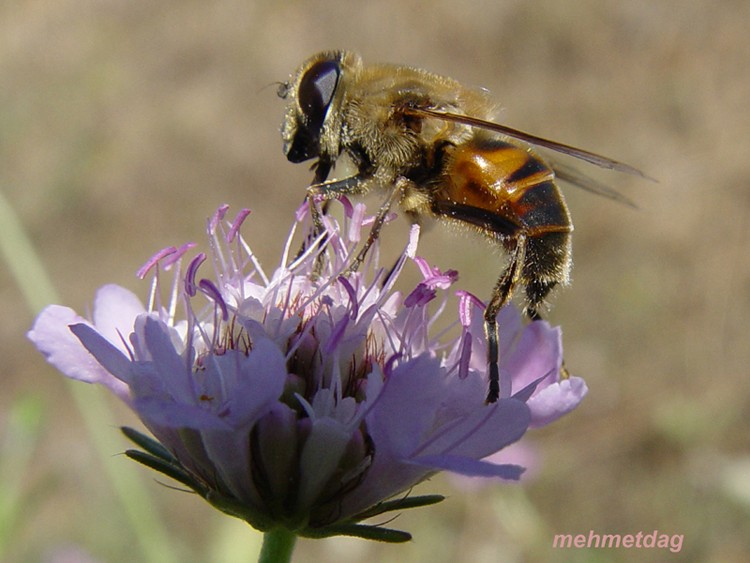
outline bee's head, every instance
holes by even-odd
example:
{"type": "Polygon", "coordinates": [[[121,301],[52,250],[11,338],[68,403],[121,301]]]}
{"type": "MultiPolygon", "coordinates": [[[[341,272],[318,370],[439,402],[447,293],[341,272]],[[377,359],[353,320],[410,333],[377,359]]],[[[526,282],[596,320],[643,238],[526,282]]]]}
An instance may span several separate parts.
{"type": "Polygon", "coordinates": [[[288,101],[281,132],[284,145],[283,150],[289,161],[296,163],[324,155],[335,159],[339,151],[340,125],[335,115],[341,103],[343,93],[342,82],[344,69],[350,66],[352,61],[359,61],[358,56],[342,51],[330,51],[317,54],[303,63],[290,78],[290,80],[279,87],[278,95],[288,101]]]}

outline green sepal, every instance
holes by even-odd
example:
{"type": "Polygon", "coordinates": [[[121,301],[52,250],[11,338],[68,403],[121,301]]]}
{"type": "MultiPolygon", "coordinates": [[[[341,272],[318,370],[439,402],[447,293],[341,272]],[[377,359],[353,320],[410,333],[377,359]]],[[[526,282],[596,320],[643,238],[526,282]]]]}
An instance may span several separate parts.
{"type": "Polygon", "coordinates": [[[421,496],[409,497],[382,502],[357,515],[354,519],[359,521],[379,515],[390,511],[410,509],[433,505],[445,500],[445,496],[441,495],[425,495],[421,496]]]}
{"type": "Polygon", "coordinates": [[[207,493],[206,488],[178,465],[164,461],[164,460],[148,453],[137,450],[126,450],[125,455],[131,459],[140,463],[173,479],[185,485],[200,495],[205,498],[207,493]]]}
{"type": "Polygon", "coordinates": [[[255,510],[247,505],[213,491],[208,491],[204,498],[214,507],[226,514],[235,517],[244,521],[257,530],[262,532],[266,532],[278,526],[278,522],[255,510]]]}
{"type": "Polygon", "coordinates": [[[382,502],[358,514],[349,521],[350,523],[328,526],[320,528],[307,528],[296,531],[301,537],[322,538],[343,535],[390,543],[400,543],[412,540],[411,534],[403,531],[372,525],[359,524],[353,523],[391,511],[422,507],[439,503],[446,498],[442,495],[422,495],[424,496],[408,497],[382,502]]]}
{"type": "Polygon", "coordinates": [[[370,525],[356,524],[346,524],[342,525],[327,526],[319,529],[306,529],[298,532],[300,536],[311,538],[322,538],[341,535],[355,537],[388,543],[401,543],[409,541],[413,538],[409,533],[402,531],[370,525]]]}
{"type": "Polygon", "coordinates": [[[179,464],[178,460],[160,443],[154,439],[130,427],[121,427],[120,429],[126,437],[147,452],[160,459],[173,464],[179,464]]]}
{"type": "MultiPolygon", "coordinates": [[[[150,437],[129,427],[122,427],[121,430],[125,436],[145,451],[131,449],[125,451],[126,456],[185,485],[201,496],[213,506],[226,514],[242,520],[259,531],[266,532],[278,527],[279,521],[236,500],[218,493],[207,488],[182,467],[179,462],[162,444],[150,437]]],[[[289,520],[282,525],[301,537],[322,538],[342,535],[389,543],[402,543],[412,540],[412,535],[407,532],[374,525],[358,524],[356,522],[392,511],[415,508],[437,504],[446,498],[442,495],[425,495],[413,497],[408,497],[382,502],[358,514],[346,523],[318,528],[312,528],[292,524],[289,520]]]]}

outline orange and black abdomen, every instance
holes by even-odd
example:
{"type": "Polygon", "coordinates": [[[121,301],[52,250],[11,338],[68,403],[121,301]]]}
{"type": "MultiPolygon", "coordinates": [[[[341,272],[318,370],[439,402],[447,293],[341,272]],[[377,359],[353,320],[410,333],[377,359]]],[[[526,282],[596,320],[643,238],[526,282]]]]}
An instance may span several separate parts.
{"type": "Polygon", "coordinates": [[[539,158],[523,147],[492,137],[478,135],[460,145],[447,149],[440,182],[432,198],[432,210],[435,215],[475,227],[486,235],[507,245],[524,235],[526,241],[525,256],[521,277],[527,288],[527,295],[533,306],[541,302],[552,287],[558,283],[567,284],[571,263],[570,239],[573,228],[566,204],[556,183],[553,170],[539,158]]]}
{"type": "Polygon", "coordinates": [[[475,211],[476,217],[456,217],[484,229],[489,229],[500,235],[513,235],[518,229],[530,236],[551,232],[570,232],[571,222],[565,202],[554,180],[554,173],[548,165],[522,147],[494,138],[476,137],[454,148],[448,154],[443,170],[442,182],[435,198],[439,207],[446,205],[464,209],[470,215],[475,211]],[[497,222],[498,229],[493,228],[493,221],[486,219],[488,215],[502,216],[503,220],[497,222]]]}

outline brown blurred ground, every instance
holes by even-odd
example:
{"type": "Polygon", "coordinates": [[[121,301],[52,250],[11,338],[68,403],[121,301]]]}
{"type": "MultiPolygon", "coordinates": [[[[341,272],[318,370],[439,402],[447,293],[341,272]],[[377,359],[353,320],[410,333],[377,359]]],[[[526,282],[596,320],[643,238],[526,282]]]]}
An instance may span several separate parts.
{"type": "MultiPolygon", "coordinates": [[[[632,533],[656,529],[686,535],[681,560],[742,561],[750,549],[750,478],[748,464],[750,261],[748,257],[750,193],[750,40],[750,3],[743,1],[648,1],[358,2],[182,1],[141,3],[111,0],[9,1],[0,7],[0,187],[27,226],[66,304],[85,311],[97,287],[112,280],[146,294],[132,273],[155,248],[201,238],[203,220],[220,202],[254,209],[246,234],[264,263],[271,267],[309,177],[306,167],[286,163],[277,136],[282,108],[273,86],[313,51],[339,46],[360,51],[367,60],[413,64],[491,89],[501,104],[504,123],[625,160],[659,179],[659,184],[588,170],[638,202],[637,211],[573,189],[565,190],[576,223],[574,285],[555,297],[551,320],[563,326],[568,367],[586,378],[592,391],[580,409],[562,422],[531,436],[544,463],[537,481],[522,488],[494,487],[481,493],[462,493],[440,478],[421,492],[447,491],[452,497],[438,508],[400,517],[393,526],[412,531],[417,539],[408,547],[386,547],[357,540],[303,541],[296,560],[407,560],[434,561],[639,560],[665,557],[664,552],[551,552],[554,532],[632,533]]],[[[48,409],[49,427],[35,459],[35,473],[58,483],[28,517],[13,554],[30,561],[60,543],[79,543],[106,561],[127,561],[130,538],[118,532],[119,515],[101,518],[109,503],[108,485],[97,481],[96,467],[60,378],[35,354],[22,335],[33,320],[9,274],[0,270],[0,339],[4,369],[0,410],[25,393],[39,394],[48,409]]],[[[199,500],[151,486],[170,522],[170,531],[199,562],[221,523],[199,500]]],[[[494,281],[497,270],[471,271],[492,249],[435,228],[420,252],[441,266],[459,268],[465,286],[483,296],[494,281]]],[[[113,440],[113,455],[126,446],[113,440]]],[[[129,422],[122,413],[112,424],[129,422]]]]}

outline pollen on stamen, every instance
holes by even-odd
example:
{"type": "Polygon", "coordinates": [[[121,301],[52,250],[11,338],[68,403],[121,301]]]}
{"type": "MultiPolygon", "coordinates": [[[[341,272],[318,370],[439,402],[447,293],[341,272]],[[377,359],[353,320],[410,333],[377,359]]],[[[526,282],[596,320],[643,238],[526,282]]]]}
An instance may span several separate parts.
{"type": "Polygon", "coordinates": [[[195,280],[198,268],[206,259],[206,253],[201,252],[192,259],[189,264],[184,277],[184,281],[185,291],[188,296],[193,297],[197,294],[197,286],[195,280]]]}
{"type": "MultiPolygon", "coordinates": [[[[349,219],[353,216],[355,207],[351,202],[349,198],[345,196],[342,196],[336,199],[342,206],[344,212],[344,216],[349,219]]],[[[361,204],[357,204],[358,207],[365,207],[361,204]]]]}
{"type": "Polygon", "coordinates": [[[358,243],[361,239],[361,232],[365,216],[366,208],[363,206],[358,206],[352,211],[348,233],[348,237],[354,242],[358,243]]]}
{"type": "Polygon", "coordinates": [[[227,305],[220,291],[213,282],[207,279],[201,279],[198,285],[203,291],[205,295],[215,302],[221,310],[222,314],[221,317],[224,321],[228,320],[229,315],[227,305]]]}
{"type": "Polygon", "coordinates": [[[209,234],[213,234],[218,226],[221,222],[225,216],[229,208],[229,204],[224,204],[219,206],[209,221],[208,228],[209,234]]]}
{"type": "Polygon", "coordinates": [[[173,252],[166,256],[162,260],[162,265],[165,269],[169,269],[172,265],[180,260],[186,253],[197,245],[193,242],[189,242],[184,244],[179,247],[173,252]]]}
{"type": "Polygon", "coordinates": [[[415,224],[411,226],[409,237],[409,240],[404,254],[408,257],[413,259],[415,256],[421,230],[419,224],[415,224]]]}
{"type": "Polygon", "coordinates": [[[242,208],[244,209],[240,210],[232,223],[230,228],[226,235],[225,239],[227,243],[231,243],[234,240],[246,218],[251,214],[251,210],[247,208],[242,208]]]}
{"type": "Polygon", "coordinates": [[[177,247],[171,246],[160,250],[153,255],[136,271],[136,276],[140,279],[144,279],[150,270],[162,259],[176,252],[177,252],[177,247]]]}
{"type": "Polygon", "coordinates": [[[462,326],[467,329],[471,326],[473,314],[473,308],[476,307],[484,309],[484,305],[475,295],[463,290],[459,290],[455,293],[459,300],[459,319],[462,326]]]}
{"type": "Polygon", "coordinates": [[[295,212],[295,219],[297,223],[303,222],[309,211],[309,200],[305,199],[303,203],[300,206],[295,212]]]}

